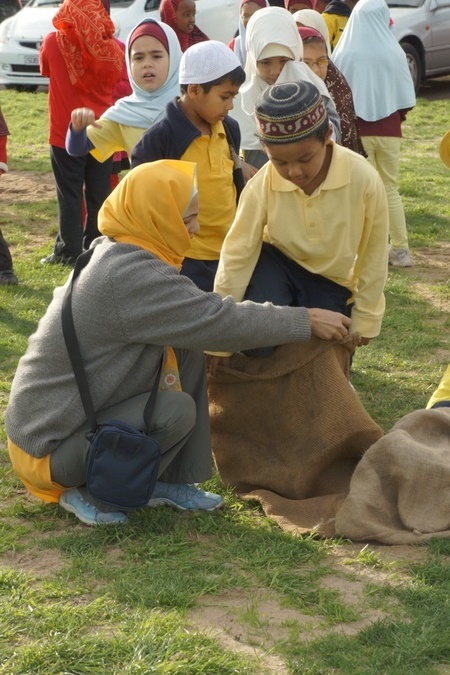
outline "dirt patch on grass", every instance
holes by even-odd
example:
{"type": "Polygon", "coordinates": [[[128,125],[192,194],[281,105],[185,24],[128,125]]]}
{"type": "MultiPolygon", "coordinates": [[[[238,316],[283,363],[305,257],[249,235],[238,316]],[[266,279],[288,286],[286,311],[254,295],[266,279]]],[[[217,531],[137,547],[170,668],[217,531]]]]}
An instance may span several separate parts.
{"type": "Polygon", "coordinates": [[[56,197],[56,191],[53,176],[52,174],[44,174],[28,171],[25,172],[15,171],[2,176],[1,189],[1,202],[9,202],[15,204],[22,202],[41,201],[52,199],[56,197]]]}

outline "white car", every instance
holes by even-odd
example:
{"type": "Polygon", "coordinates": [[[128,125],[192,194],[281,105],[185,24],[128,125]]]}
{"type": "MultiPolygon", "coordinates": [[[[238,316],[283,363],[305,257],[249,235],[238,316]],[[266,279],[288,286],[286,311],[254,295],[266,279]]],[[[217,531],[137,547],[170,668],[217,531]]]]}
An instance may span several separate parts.
{"type": "Polygon", "coordinates": [[[392,31],[406,53],[408,63],[415,87],[417,91],[423,81],[427,78],[450,74],[450,0],[387,0],[393,22],[392,31]]]}
{"type": "MultiPolygon", "coordinates": [[[[48,85],[48,79],[41,76],[39,72],[39,49],[45,35],[54,30],[52,19],[61,4],[61,0],[31,0],[13,16],[0,23],[0,85],[33,92],[39,85],[48,85]]],[[[211,38],[227,43],[234,37],[238,28],[239,16],[239,0],[196,0],[197,7],[196,24],[211,38]]],[[[159,18],[159,8],[160,0],[110,0],[111,8],[111,17],[116,27],[115,35],[124,42],[131,29],[144,17],[159,18]]]]}

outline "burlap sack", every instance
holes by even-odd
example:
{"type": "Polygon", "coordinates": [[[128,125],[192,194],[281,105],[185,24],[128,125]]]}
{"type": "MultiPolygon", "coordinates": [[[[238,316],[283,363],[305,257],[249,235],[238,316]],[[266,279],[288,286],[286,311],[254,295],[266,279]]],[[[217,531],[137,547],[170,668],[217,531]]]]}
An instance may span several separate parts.
{"type": "Polygon", "coordinates": [[[313,531],[323,536],[334,536],[334,517],[345,498],[355,466],[363,453],[384,434],[367,413],[348,381],[350,354],[354,347],[351,340],[344,345],[312,338],[308,343],[280,346],[270,358],[257,358],[235,355],[221,364],[214,377],[209,378],[210,411],[214,457],[222,480],[228,486],[232,486],[240,497],[259,501],[266,514],[274,518],[282,528],[298,534],[313,531]]]}
{"type": "Polygon", "coordinates": [[[406,415],[396,423],[391,431],[373,445],[364,456],[355,471],[351,481],[349,494],[336,516],[336,531],[357,541],[373,540],[387,544],[411,544],[437,537],[450,537],[450,408],[440,408],[432,410],[419,410],[406,415]]]}

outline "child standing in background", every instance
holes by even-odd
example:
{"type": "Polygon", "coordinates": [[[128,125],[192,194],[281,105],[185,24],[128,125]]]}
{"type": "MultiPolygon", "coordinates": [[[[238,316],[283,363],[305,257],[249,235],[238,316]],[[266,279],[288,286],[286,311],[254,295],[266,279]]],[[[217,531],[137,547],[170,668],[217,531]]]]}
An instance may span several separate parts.
{"type": "Polygon", "coordinates": [[[133,93],[119,100],[95,121],[95,111],[88,108],[78,108],[72,111],[71,122],[66,139],[66,148],[68,153],[74,156],[84,155],[89,152],[100,162],[105,162],[113,153],[124,149],[130,157],[133,149],[145,131],[164,115],[166,104],[180,93],[178,78],[179,66],[182,54],[176,34],[169,26],[154,19],[144,19],[130,33],[127,39],[125,56],[129,78],[133,93]]]}
{"type": "Polygon", "coordinates": [[[182,264],[181,273],[191,278],[201,290],[212,291],[215,274],[222,244],[235,215],[237,198],[243,185],[243,177],[238,156],[240,144],[239,125],[227,115],[233,107],[233,100],[245,78],[245,74],[236,55],[223,43],[212,40],[191,46],[182,56],[179,77],[181,88],[181,97],[168,103],[164,118],[147,131],[136,146],[132,155],[132,167],[147,162],[163,159],[180,159],[197,163],[197,171],[200,209],[199,214],[200,231],[195,236],[182,264]]]}
{"type": "Polygon", "coordinates": [[[257,169],[261,168],[268,160],[256,134],[256,125],[253,114],[255,105],[259,96],[268,86],[276,83],[300,81],[309,81],[317,87],[324,98],[324,103],[334,130],[335,138],[340,142],[340,121],[335,106],[323,81],[302,61],[303,47],[295,20],[289,12],[279,7],[268,7],[257,12],[251,17],[247,26],[247,39],[246,80],[240,90],[232,116],[238,121],[242,136],[241,146],[245,161],[257,169]]]}
{"type": "Polygon", "coordinates": [[[303,43],[303,60],[324,82],[333,100],[340,118],[341,130],[341,145],[367,157],[358,134],[356,124],[356,116],[354,108],[352,92],[346,80],[328,56],[326,41],[320,32],[314,28],[300,26],[298,30],[303,43]]]}
{"type": "Polygon", "coordinates": [[[162,0],[160,7],[160,17],[162,21],[170,26],[175,32],[179,40],[181,48],[183,52],[191,46],[210,39],[195,25],[196,7],[194,0],[162,0]]]}
{"type": "MultiPolygon", "coordinates": [[[[0,285],[18,285],[18,280],[14,273],[11,254],[0,228],[0,285]]],[[[0,107],[0,176],[8,171],[7,158],[7,136],[10,134],[4,117],[0,107]]]]}
{"type": "Polygon", "coordinates": [[[408,111],[412,109],[416,102],[414,87],[405,53],[392,33],[389,26],[390,20],[389,9],[384,0],[359,0],[351,15],[342,37],[332,56],[334,62],[346,79],[352,90],[359,134],[370,163],[378,170],[386,189],[389,209],[389,231],[390,237],[389,264],[396,267],[410,267],[413,263],[410,256],[405,214],[398,186],[402,125],[408,111]]]}
{"type": "Polygon", "coordinates": [[[238,35],[230,41],[228,45],[236,54],[243,68],[245,68],[246,58],[247,53],[246,48],[246,29],[248,22],[253,14],[260,9],[271,6],[267,0],[241,0],[240,5],[240,13],[238,35]]]}
{"type": "Polygon", "coordinates": [[[65,150],[65,139],[72,112],[76,105],[93,107],[98,117],[112,104],[112,91],[122,75],[124,55],[120,47],[113,38],[114,25],[108,14],[109,0],[65,0],[52,20],[56,31],[46,34],[40,50],[40,69],[42,75],[49,77],[49,135],[51,163],[56,185],[58,205],[58,233],[55,241],[53,253],[40,261],[44,264],[74,264],[77,258],[99,234],[97,226],[98,211],[110,190],[112,160],[102,165],[89,154],[79,157],[71,157],[65,150]],[[83,233],[82,214],[83,185],[84,186],[87,214],[83,233]]]}

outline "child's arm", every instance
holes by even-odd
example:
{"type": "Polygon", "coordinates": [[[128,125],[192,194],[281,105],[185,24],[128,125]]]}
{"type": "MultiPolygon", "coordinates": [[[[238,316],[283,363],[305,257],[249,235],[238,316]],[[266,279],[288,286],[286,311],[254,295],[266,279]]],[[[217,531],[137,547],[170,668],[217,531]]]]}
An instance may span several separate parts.
{"type": "Polygon", "coordinates": [[[86,129],[89,124],[97,128],[102,128],[95,120],[95,114],[93,110],[86,108],[77,108],[72,111],[71,116],[71,120],[66,135],[66,150],[70,156],[83,156],[87,154],[94,148],[94,144],[88,139],[86,129]]]}
{"type": "Polygon", "coordinates": [[[358,288],[354,298],[355,302],[352,312],[353,322],[351,332],[360,334],[362,340],[361,344],[367,344],[369,338],[376,337],[380,331],[385,308],[384,287],[387,279],[388,231],[389,220],[386,194],[384,186],[380,178],[376,174],[374,189],[366,191],[365,200],[365,218],[363,235],[359,249],[355,269],[355,275],[358,279],[358,288]]]}

